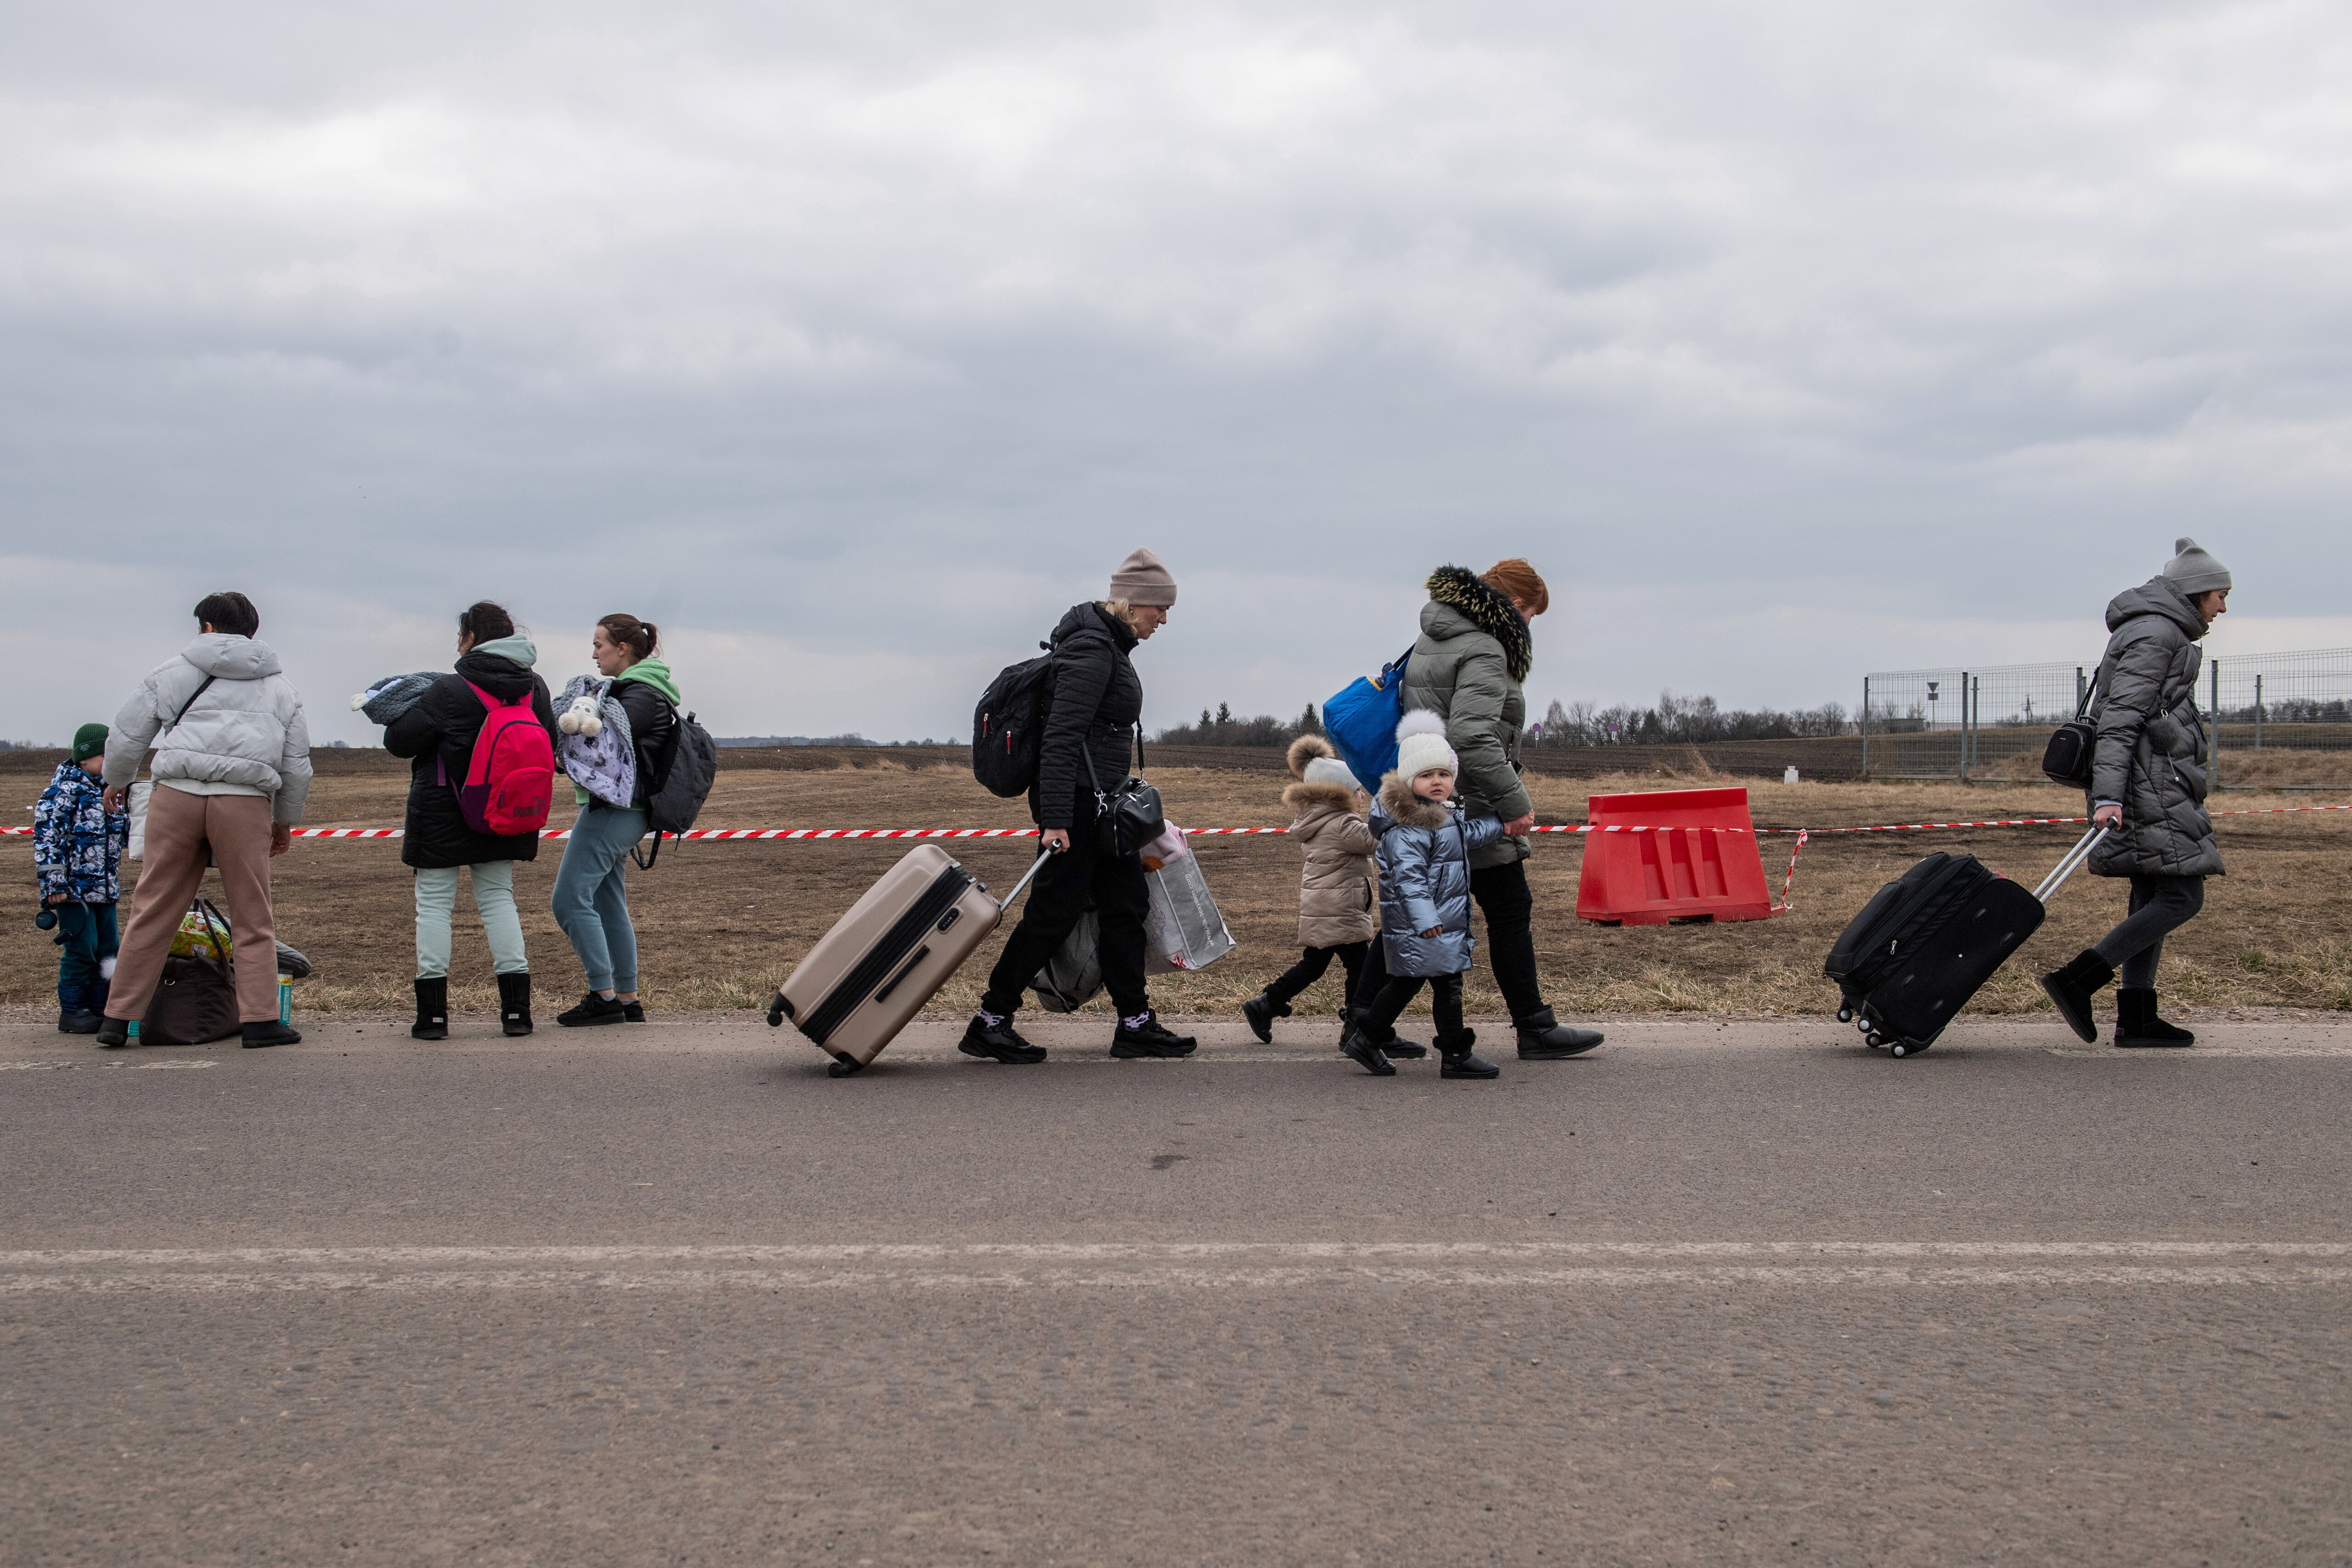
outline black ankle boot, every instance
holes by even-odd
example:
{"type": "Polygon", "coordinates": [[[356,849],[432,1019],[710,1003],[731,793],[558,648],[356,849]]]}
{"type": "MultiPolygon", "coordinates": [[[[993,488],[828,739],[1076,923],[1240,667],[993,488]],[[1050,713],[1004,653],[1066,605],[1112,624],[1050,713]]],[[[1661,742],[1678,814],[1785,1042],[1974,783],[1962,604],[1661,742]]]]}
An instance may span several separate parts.
{"type": "Polygon", "coordinates": [[[2113,979],[2115,971],[2095,950],[2085,949],[2061,969],[2041,976],[2041,983],[2073,1031],[2086,1043],[2095,1043],[2098,1037],[2092,1009],[2093,996],[2113,979]]]}
{"type": "Polygon", "coordinates": [[[1372,1042],[1362,1027],[1351,1022],[1343,1033],[1339,1048],[1342,1053],[1364,1068],[1366,1071],[1377,1076],[1394,1076],[1396,1070],[1381,1046],[1372,1042]]]}
{"type": "Polygon", "coordinates": [[[528,1036],[533,1032],[533,1022],[530,1012],[530,978],[528,971],[497,975],[503,1033],[509,1037],[528,1036]]]}
{"type": "Polygon", "coordinates": [[[1426,1047],[1398,1036],[1392,1027],[1383,1030],[1371,1027],[1361,1009],[1349,1009],[1343,1013],[1343,1052],[1347,1031],[1360,1031],[1367,1041],[1377,1049],[1384,1059],[1418,1060],[1427,1056],[1426,1047]]]}
{"type": "Polygon", "coordinates": [[[1442,1059],[1441,1078],[1489,1080],[1499,1077],[1500,1067],[1472,1053],[1475,1040],[1475,1030],[1465,1028],[1455,1035],[1440,1034],[1434,1042],[1442,1059]]]}
{"type": "Polygon", "coordinates": [[[2120,988],[2117,992],[2117,1023],[2113,1043],[2123,1048],[2158,1047],[2185,1047],[2194,1044],[2195,1035],[2158,1017],[2158,994],[2153,988],[2120,988]]]}
{"type": "Polygon", "coordinates": [[[1258,997],[1244,1001],[1240,1008],[1255,1036],[1263,1043],[1272,1043],[1271,1028],[1275,1019],[1291,1016],[1293,1010],[1287,1004],[1262,992],[1258,997]]]}
{"type": "Polygon", "coordinates": [[[416,1018],[411,1030],[412,1038],[425,1040],[440,1040],[448,1038],[447,1015],[447,979],[444,977],[416,978],[414,982],[416,1005],[416,1018]]]}

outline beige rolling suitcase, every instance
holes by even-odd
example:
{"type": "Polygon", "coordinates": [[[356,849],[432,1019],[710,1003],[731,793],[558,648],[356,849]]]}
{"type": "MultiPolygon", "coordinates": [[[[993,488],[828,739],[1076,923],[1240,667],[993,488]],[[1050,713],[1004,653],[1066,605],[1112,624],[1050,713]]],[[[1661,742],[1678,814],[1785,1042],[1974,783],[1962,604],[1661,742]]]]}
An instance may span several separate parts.
{"type": "Polygon", "coordinates": [[[779,1028],[787,1017],[809,1040],[835,1059],[827,1071],[835,1077],[849,1076],[869,1063],[995,929],[1006,907],[1045,862],[1041,855],[1001,904],[964,868],[936,844],[923,843],[908,852],[868,890],[808,952],[772,1000],[767,1022],[779,1028]]]}

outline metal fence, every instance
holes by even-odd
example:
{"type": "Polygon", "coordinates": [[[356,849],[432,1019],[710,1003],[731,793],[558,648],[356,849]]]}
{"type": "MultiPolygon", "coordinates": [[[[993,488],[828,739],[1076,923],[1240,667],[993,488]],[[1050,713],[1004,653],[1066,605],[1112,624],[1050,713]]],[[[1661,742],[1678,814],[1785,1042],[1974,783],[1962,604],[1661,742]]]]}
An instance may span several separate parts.
{"type": "MultiPolygon", "coordinates": [[[[2053,729],[2072,716],[2098,668],[2095,657],[2083,664],[2053,664],[1874,673],[1864,677],[1861,715],[1864,773],[1878,777],[2003,780],[2039,779],[2042,752],[2053,729]]],[[[2206,659],[2196,695],[2217,764],[2214,776],[2221,788],[2336,789],[2352,787],[2352,648],[2206,659]]]]}

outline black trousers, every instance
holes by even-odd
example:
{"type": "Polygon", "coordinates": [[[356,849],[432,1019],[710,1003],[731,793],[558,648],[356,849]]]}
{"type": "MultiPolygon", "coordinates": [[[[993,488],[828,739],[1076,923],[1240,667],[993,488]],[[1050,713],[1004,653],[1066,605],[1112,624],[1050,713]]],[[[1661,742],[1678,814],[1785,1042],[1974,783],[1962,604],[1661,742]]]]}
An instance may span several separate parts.
{"type": "Polygon", "coordinates": [[[1470,880],[1473,897],[1485,918],[1487,952],[1494,977],[1514,1022],[1522,1022],[1545,1009],[1532,937],[1532,897],[1523,861],[1473,870],[1470,880]]]}
{"type": "Polygon", "coordinates": [[[1425,983],[1431,986],[1437,1037],[1442,1051],[1448,1040],[1458,1038],[1464,1030],[1463,974],[1456,973],[1434,977],[1391,977],[1381,985],[1371,1002],[1364,1021],[1370,1038],[1382,1043],[1392,1035],[1394,1023],[1425,983]]]}
{"type": "Polygon", "coordinates": [[[1021,917],[992,971],[982,1006],[990,1013],[1009,1016],[1017,1011],[1037,973],[1061,946],[1091,902],[1099,918],[1099,955],[1107,989],[1122,1018],[1149,1010],[1145,962],[1149,893],[1139,856],[1103,856],[1094,847],[1092,799],[1082,794],[1068,849],[1053,858],[1032,883],[1021,917]]]}
{"type": "MultiPolygon", "coordinates": [[[[1472,870],[1471,893],[1486,923],[1486,944],[1496,980],[1514,1023],[1523,1022],[1544,1010],[1532,936],[1532,897],[1523,862],[1472,870]]],[[[1351,991],[1351,1005],[1360,1011],[1370,1009],[1388,977],[1382,941],[1375,938],[1351,991]]]]}
{"type": "Polygon", "coordinates": [[[2127,916],[2093,947],[2105,962],[2118,970],[2122,988],[2152,990],[2166,936],[2200,912],[2204,895],[2204,877],[2192,875],[2132,874],[2131,888],[2127,916]]]}
{"type": "Polygon", "coordinates": [[[1357,941],[1331,947],[1304,947],[1301,959],[1265,987],[1265,996],[1285,1005],[1326,974],[1335,954],[1342,963],[1347,983],[1342,994],[1343,1010],[1351,1001],[1369,944],[1357,941]]]}

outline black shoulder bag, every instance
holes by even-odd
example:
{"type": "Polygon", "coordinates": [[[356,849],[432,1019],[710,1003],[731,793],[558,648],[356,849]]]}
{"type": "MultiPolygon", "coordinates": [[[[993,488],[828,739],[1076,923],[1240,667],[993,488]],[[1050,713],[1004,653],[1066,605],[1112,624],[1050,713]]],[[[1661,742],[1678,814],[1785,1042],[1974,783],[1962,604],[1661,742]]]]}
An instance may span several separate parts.
{"type": "Polygon", "coordinates": [[[2096,728],[2086,717],[2105,667],[2085,690],[2074,718],[2054,730],[2045,747],[2042,767],[2045,776],[2053,782],[2079,789],[2087,789],[2092,781],[2096,741],[2096,728]]]}
{"type": "MultiPolygon", "coordinates": [[[[1080,745],[1095,792],[1096,805],[1095,836],[1097,852],[1118,858],[1134,855],[1165,831],[1164,810],[1160,792],[1140,777],[1128,776],[1109,791],[1104,791],[1094,766],[1090,746],[1080,745]]],[[[1142,767],[1143,737],[1139,724],[1135,737],[1138,767],[1142,767]]]]}

